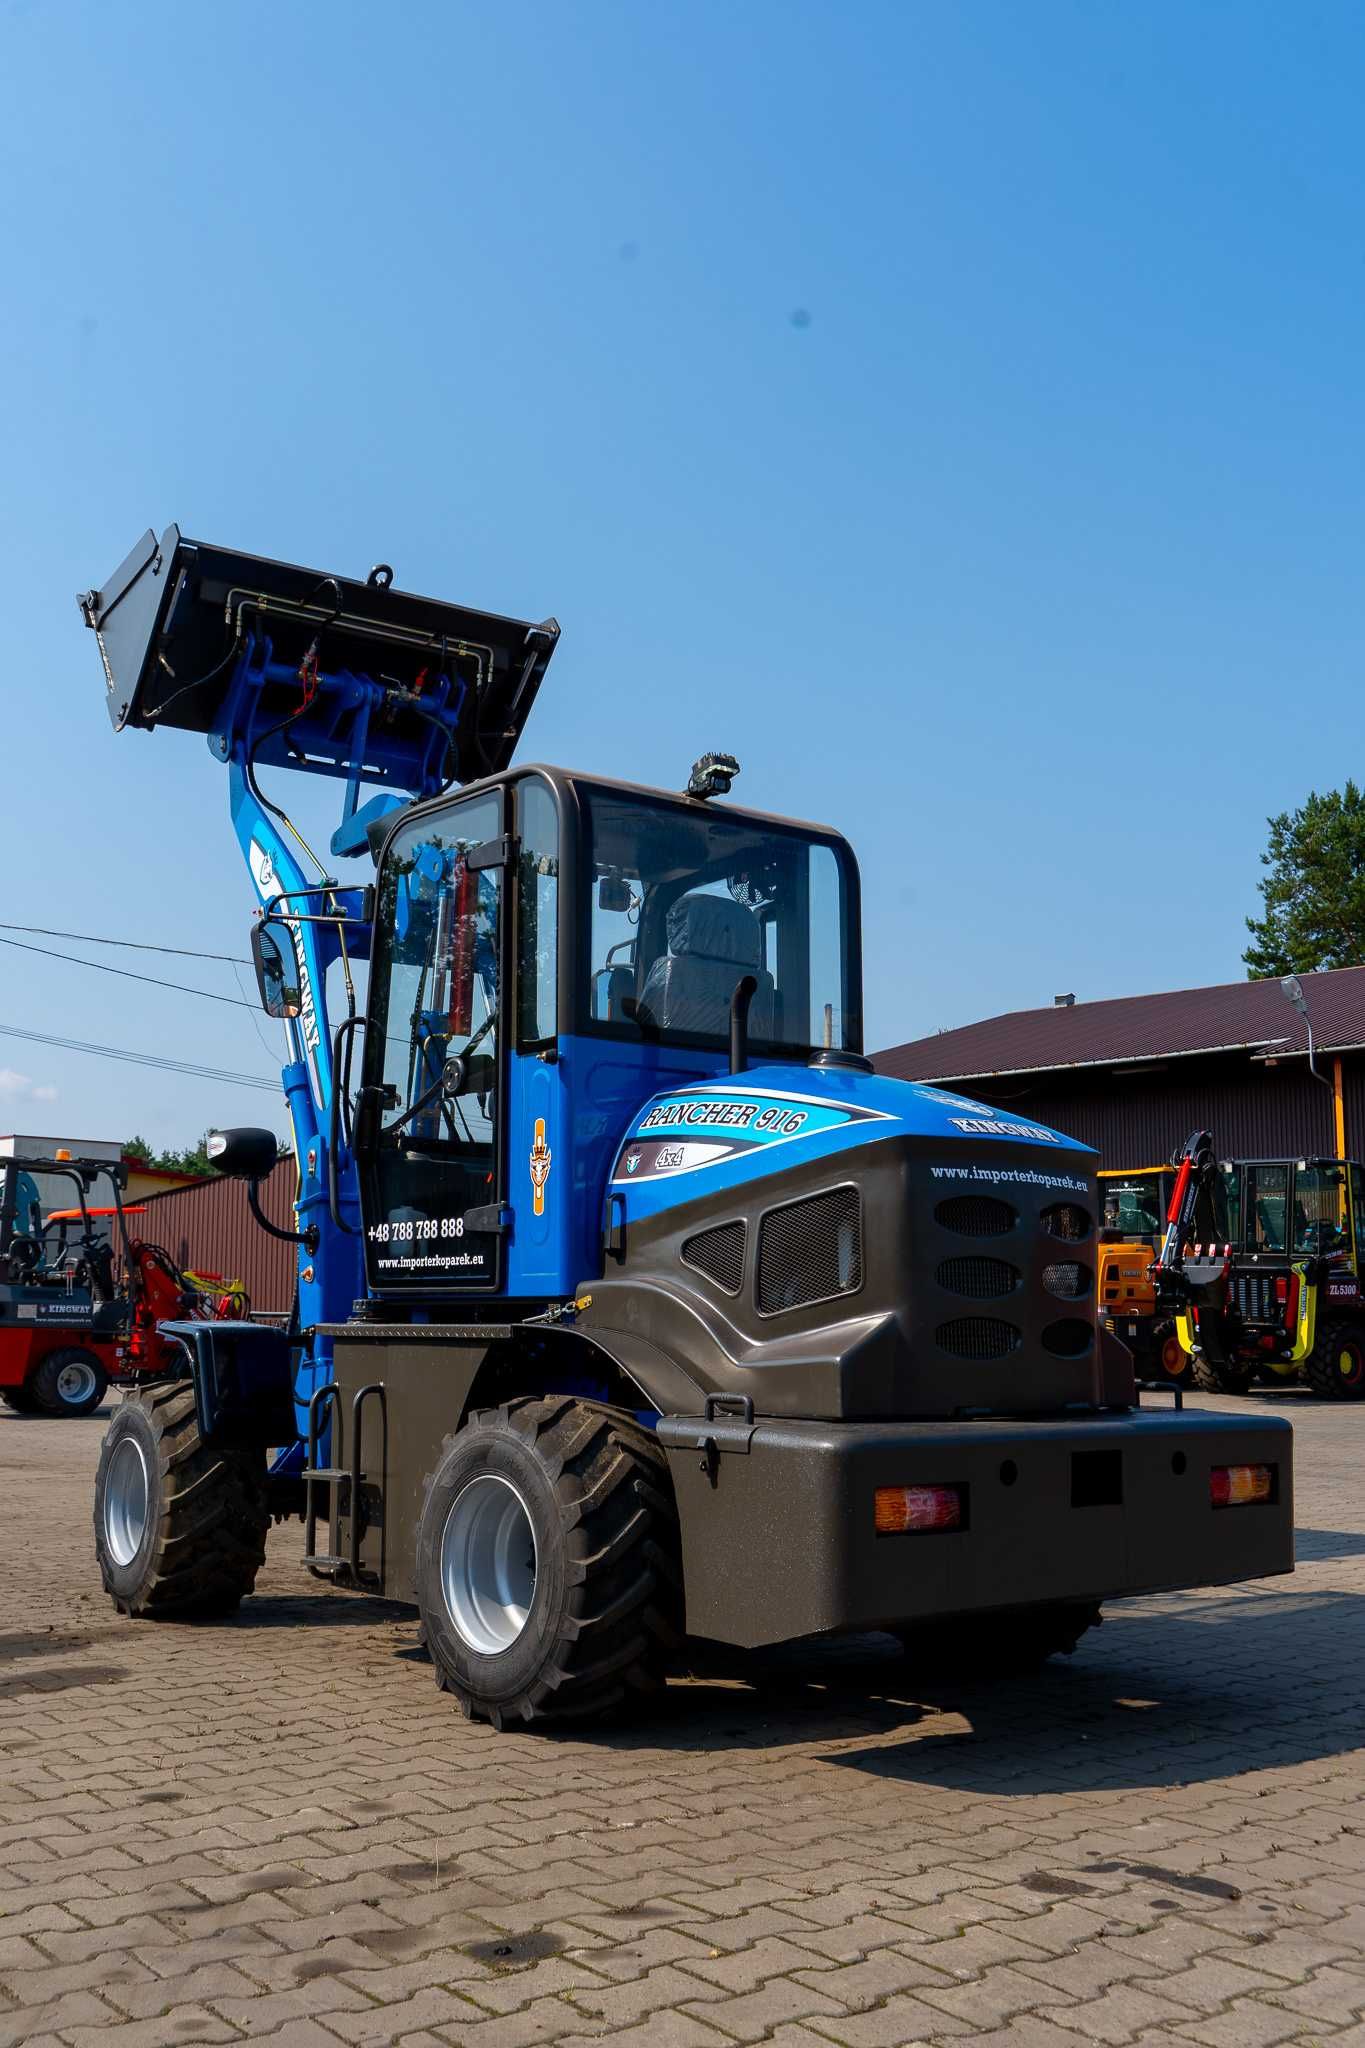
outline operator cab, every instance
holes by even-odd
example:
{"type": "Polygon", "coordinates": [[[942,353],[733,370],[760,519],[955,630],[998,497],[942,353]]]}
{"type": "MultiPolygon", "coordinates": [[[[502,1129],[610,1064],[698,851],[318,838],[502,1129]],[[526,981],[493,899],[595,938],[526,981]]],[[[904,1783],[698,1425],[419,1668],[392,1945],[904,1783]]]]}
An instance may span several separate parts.
{"type": "Polygon", "coordinates": [[[1259,1263],[1318,1257],[1355,1271],[1359,1249],[1365,1245],[1365,1175],[1356,1163],[1323,1158],[1306,1160],[1244,1161],[1226,1163],[1221,1170],[1228,1210],[1227,1238],[1235,1253],[1259,1263]]]}
{"type": "Polygon", "coordinates": [[[839,834],[705,801],[536,768],[498,777],[405,812],[386,838],[378,870],[368,1015],[355,1129],[369,1288],[381,1296],[560,1298],[601,1270],[606,1172],[627,1118],[650,1093],[728,1069],[735,988],[753,977],[747,1041],[754,1057],[789,1064],[862,1052],[858,870],[839,834]]]}
{"type": "Polygon", "coordinates": [[[115,1248],[110,1235],[116,1224],[120,1251],[126,1236],[121,1196],[125,1172],[120,1164],[71,1160],[67,1154],[53,1159],[11,1157],[0,1161],[0,1286],[14,1290],[26,1301],[40,1301],[45,1294],[68,1298],[80,1292],[101,1303],[111,1300],[115,1291],[115,1248]],[[88,1200],[93,1184],[102,1177],[109,1181],[114,1196],[112,1207],[93,1209],[88,1200]]]}

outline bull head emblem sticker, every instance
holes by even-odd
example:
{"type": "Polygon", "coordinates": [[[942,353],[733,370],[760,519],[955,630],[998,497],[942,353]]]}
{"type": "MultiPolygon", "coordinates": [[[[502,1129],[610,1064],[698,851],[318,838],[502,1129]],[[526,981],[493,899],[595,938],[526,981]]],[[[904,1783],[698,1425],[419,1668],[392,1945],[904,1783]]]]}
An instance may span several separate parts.
{"type": "Polygon", "coordinates": [[[544,1118],[536,1118],[534,1130],[534,1139],[529,1156],[530,1175],[533,1187],[533,1210],[536,1217],[544,1214],[545,1192],[552,1164],[552,1152],[546,1141],[544,1118]]]}

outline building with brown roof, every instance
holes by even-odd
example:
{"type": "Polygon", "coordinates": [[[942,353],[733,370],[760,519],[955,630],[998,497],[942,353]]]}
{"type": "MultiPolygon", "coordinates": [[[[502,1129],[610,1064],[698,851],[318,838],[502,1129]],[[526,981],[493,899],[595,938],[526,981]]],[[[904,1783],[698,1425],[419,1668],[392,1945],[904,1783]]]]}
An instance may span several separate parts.
{"type": "Polygon", "coordinates": [[[878,1071],[898,1078],[944,1083],[1095,1145],[1103,1166],[1124,1170],[1160,1163],[1195,1129],[1209,1128],[1221,1156],[1270,1157],[1365,1153],[1365,971],[1364,967],[1301,976],[1320,1080],[1309,1072],[1307,1027],[1276,981],[1251,981],[1088,1003],[1063,995],[1046,1009],[1012,1012],[887,1049],[874,1058],[878,1071]]]}

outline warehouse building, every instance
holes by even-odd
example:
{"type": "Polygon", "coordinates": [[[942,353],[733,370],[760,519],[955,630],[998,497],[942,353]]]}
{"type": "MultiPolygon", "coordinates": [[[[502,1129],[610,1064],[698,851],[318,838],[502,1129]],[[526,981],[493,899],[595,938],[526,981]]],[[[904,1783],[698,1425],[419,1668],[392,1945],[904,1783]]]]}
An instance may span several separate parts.
{"type": "Polygon", "coordinates": [[[1049,1008],[1010,1013],[890,1048],[875,1057],[878,1071],[897,1078],[947,1085],[1029,1121],[1046,1123],[1097,1148],[1102,1167],[1123,1170],[1163,1163],[1194,1129],[1208,1129],[1223,1157],[1365,1156],[1365,967],[1301,976],[1307,1023],[1276,981],[1251,981],[1090,1003],[1060,995],[1049,1008]],[[1308,1066],[1308,1025],[1312,1025],[1317,1079],[1308,1066]]]}
{"type": "MultiPolygon", "coordinates": [[[[182,1271],[219,1276],[223,1282],[244,1286],[254,1315],[287,1316],[293,1305],[298,1248],[265,1233],[251,1214],[243,1182],[218,1176],[145,1199],[128,1225],[132,1236],[160,1245],[182,1271]]],[[[286,1157],[257,1187],[263,1213],[280,1229],[298,1228],[293,1205],[299,1181],[294,1159],[286,1157]]]]}

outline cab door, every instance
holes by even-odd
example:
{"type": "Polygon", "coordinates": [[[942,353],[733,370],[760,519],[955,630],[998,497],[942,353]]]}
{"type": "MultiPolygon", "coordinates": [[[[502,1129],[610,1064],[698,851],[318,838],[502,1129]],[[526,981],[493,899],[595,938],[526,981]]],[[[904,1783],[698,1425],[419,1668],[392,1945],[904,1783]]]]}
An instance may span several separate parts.
{"type": "Polygon", "coordinates": [[[503,837],[503,793],[499,788],[434,809],[399,827],[387,846],[378,880],[374,942],[356,1139],[368,1283],[373,1293],[414,1295],[496,1291],[503,1281],[503,935],[506,847],[503,837]]]}

